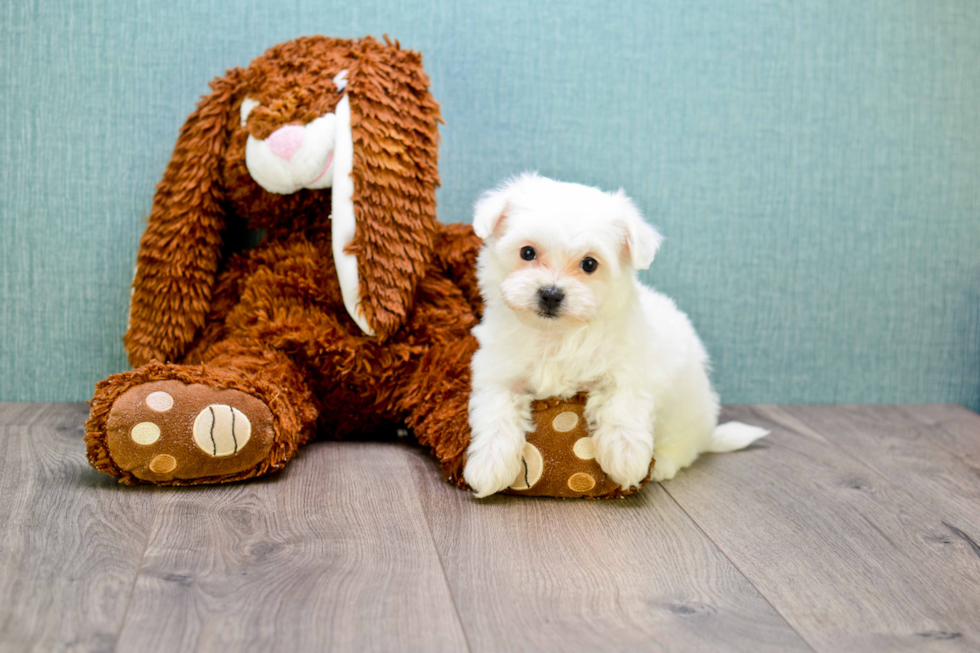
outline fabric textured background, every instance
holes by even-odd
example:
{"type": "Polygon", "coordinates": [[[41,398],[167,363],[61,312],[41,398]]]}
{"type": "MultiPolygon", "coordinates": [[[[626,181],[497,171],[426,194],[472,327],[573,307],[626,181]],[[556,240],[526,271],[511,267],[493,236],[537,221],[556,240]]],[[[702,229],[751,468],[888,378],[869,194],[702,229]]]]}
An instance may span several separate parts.
{"type": "Polygon", "coordinates": [[[273,43],[310,33],[346,36],[387,33],[422,52],[443,112],[439,214],[442,221],[469,221],[471,205],[481,190],[522,169],[612,189],[622,186],[668,238],[648,278],[688,311],[714,357],[716,382],[724,402],[956,402],[980,409],[980,4],[972,0],[629,1],[602,6],[585,0],[543,0],[532,3],[435,0],[426,4],[393,0],[259,2],[110,0],[8,0],[0,10],[0,400],[77,400],[90,398],[96,380],[127,367],[121,341],[136,248],[152,198],[184,118],[215,75],[249,61],[273,43]]]}

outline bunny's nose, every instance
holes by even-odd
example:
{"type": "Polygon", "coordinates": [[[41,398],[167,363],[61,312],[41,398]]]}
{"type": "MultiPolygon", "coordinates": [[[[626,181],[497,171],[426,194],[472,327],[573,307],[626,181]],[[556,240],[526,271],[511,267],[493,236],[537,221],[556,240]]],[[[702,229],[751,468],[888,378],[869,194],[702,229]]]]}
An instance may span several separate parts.
{"type": "Polygon", "coordinates": [[[272,152],[280,158],[288,162],[301,147],[304,139],[305,127],[294,125],[286,125],[278,129],[267,138],[267,142],[272,152]]]}

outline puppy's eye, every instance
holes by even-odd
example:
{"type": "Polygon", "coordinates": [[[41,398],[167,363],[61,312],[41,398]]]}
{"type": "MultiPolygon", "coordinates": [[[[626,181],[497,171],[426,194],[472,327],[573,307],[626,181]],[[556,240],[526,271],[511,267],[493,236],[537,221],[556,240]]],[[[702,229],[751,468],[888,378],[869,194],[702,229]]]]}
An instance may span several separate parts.
{"type": "Polygon", "coordinates": [[[536,252],[534,248],[529,246],[524,246],[521,250],[520,254],[522,259],[526,261],[530,261],[536,259],[536,252]]]}
{"type": "Polygon", "coordinates": [[[598,268],[598,263],[595,259],[590,257],[587,257],[582,260],[581,265],[581,269],[588,274],[592,274],[598,268]]]}

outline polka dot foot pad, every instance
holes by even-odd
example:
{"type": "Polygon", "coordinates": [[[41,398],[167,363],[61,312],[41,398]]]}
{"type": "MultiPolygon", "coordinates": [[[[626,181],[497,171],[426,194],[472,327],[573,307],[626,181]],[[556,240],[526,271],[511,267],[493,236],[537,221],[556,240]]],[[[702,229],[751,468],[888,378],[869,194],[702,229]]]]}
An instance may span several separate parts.
{"type": "Polygon", "coordinates": [[[187,385],[179,381],[169,380],[147,383],[131,388],[117,399],[110,412],[107,424],[107,446],[114,462],[140,479],[157,483],[178,479],[193,479],[239,473],[257,465],[269,455],[274,439],[271,412],[261,400],[236,390],[219,390],[198,384],[187,385]]]}
{"type": "Polygon", "coordinates": [[[524,450],[521,473],[504,493],[531,496],[547,496],[565,498],[620,498],[638,490],[624,491],[605,474],[595,460],[595,447],[584,417],[586,394],[580,394],[566,400],[555,398],[533,402],[532,413],[537,430],[526,435],[527,443],[524,450]]]}

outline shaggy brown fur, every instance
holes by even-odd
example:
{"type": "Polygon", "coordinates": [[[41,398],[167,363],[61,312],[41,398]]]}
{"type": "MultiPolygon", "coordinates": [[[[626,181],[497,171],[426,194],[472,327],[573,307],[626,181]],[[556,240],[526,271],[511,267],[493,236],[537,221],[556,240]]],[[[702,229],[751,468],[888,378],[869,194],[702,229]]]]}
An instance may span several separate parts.
{"type": "Polygon", "coordinates": [[[438,224],[435,213],[439,108],[430,94],[419,54],[369,38],[353,41],[311,36],[271,48],[246,69],[234,69],[210,84],[213,90],[187,119],[157,193],[139,252],[126,345],[134,371],[111,376],[97,386],[85,434],[92,465],[126,483],[194,484],[240,480],[282,467],[317,432],[343,437],[403,422],[435,453],[450,481],[462,486],[462,460],[468,441],[469,362],[476,345],[469,333],[482,310],[473,269],[479,242],[469,226],[438,224]],[[167,379],[244,392],[265,402],[273,415],[274,445],[263,462],[235,474],[147,480],[117,466],[107,441],[106,426],[116,398],[142,384],[167,379]],[[303,190],[287,195],[269,194],[251,179],[244,160],[247,135],[262,139],[285,124],[304,124],[334,109],[341,96],[332,79],[347,68],[354,156],[354,200],[357,229],[347,251],[357,255],[363,315],[377,335],[365,336],[345,311],[331,250],[329,189],[303,190]],[[267,231],[257,247],[237,253],[227,251],[233,234],[244,226],[267,231]],[[241,127],[240,106],[246,95],[261,102],[241,127]]]}

